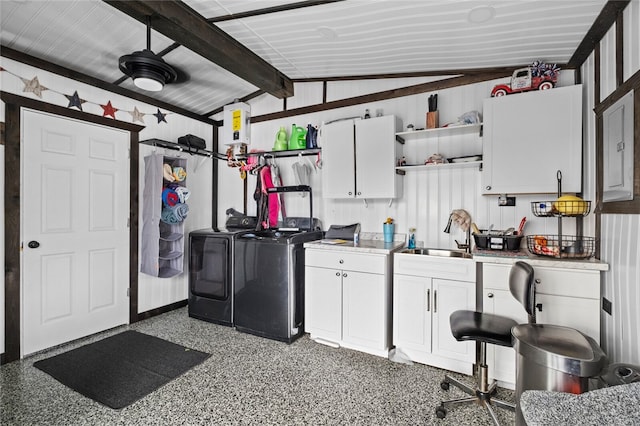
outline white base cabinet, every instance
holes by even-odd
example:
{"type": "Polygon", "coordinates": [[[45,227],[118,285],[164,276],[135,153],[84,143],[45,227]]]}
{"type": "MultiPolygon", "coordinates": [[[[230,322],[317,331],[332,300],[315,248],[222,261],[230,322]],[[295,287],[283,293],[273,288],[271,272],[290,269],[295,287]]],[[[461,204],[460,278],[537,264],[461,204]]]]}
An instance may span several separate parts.
{"type": "MultiPolygon", "coordinates": [[[[534,266],[534,279],[538,281],[536,285],[536,304],[540,306],[536,313],[537,323],[559,325],[573,328],[593,338],[596,342],[600,342],[600,316],[599,311],[600,289],[600,271],[596,270],[569,269],[538,266],[534,266]]],[[[527,323],[527,315],[521,304],[510,294],[508,281],[511,264],[501,264],[483,263],[482,270],[483,292],[483,311],[512,318],[520,323],[527,323]]],[[[501,385],[513,389],[515,382],[515,369],[516,355],[514,349],[487,344],[487,361],[490,377],[499,381],[501,385]]]]}
{"type": "Polygon", "coordinates": [[[471,374],[475,358],[475,346],[473,342],[458,342],[451,333],[449,318],[452,312],[462,309],[475,310],[475,263],[469,259],[445,259],[412,254],[396,253],[394,258],[393,299],[393,345],[413,361],[467,374],[471,374]]]}
{"type": "Polygon", "coordinates": [[[389,256],[378,254],[359,254],[340,251],[305,249],[305,331],[309,333],[311,338],[318,341],[385,357],[387,356],[390,345],[391,279],[389,256]]]}

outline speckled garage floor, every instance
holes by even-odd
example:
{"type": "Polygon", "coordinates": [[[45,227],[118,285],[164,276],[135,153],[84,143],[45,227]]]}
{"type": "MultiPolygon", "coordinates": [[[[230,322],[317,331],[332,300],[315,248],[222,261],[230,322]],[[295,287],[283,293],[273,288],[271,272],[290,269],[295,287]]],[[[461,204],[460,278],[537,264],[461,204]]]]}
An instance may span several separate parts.
{"type": "MultiPolygon", "coordinates": [[[[315,343],[305,335],[290,345],[238,332],[231,328],[208,323],[188,317],[186,307],[128,326],[122,327],[53,349],[0,367],[0,424],[4,426],[15,425],[317,425],[490,425],[491,421],[482,408],[473,404],[452,408],[444,420],[436,419],[435,408],[439,400],[465,396],[453,386],[449,392],[439,389],[444,370],[418,364],[410,365],[394,363],[386,359],[346,349],[335,349],[315,343]],[[125,330],[132,329],[213,354],[206,361],[137,402],[121,410],[113,410],[75,392],[33,366],[33,362],[125,330]]],[[[508,425],[514,423],[514,414],[498,409],[497,413],[501,422],[508,425]]],[[[513,391],[499,389],[498,397],[513,401],[513,391]]]]}

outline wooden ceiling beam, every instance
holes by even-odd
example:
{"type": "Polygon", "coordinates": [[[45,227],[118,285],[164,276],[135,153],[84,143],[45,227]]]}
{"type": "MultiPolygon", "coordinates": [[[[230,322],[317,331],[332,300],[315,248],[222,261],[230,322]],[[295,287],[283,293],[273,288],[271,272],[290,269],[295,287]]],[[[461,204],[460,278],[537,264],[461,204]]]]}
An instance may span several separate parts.
{"type": "Polygon", "coordinates": [[[307,1],[302,1],[294,3],[290,3],[272,7],[252,10],[235,14],[231,14],[207,19],[207,21],[212,23],[240,19],[268,14],[281,12],[313,6],[321,5],[343,1],[346,0],[311,0],[307,1]]]}
{"type": "Polygon", "coordinates": [[[630,2],[630,0],[609,0],[605,5],[578,47],[568,62],[569,67],[574,68],[580,68],[596,46],[616,21],[618,14],[622,12],[630,2]]]}
{"type": "Polygon", "coordinates": [[[505,70],[501,72],[492,72],[458,76],[401,88],[392,89],[374,93],[342,99],[332,101],[288,110],[251,117],[251,123],[256,123],[311,113],[357,105],[413,95],[476,83],[507,77],[512,74],[512,70],[505,70]]]}
{"type": "Polygon", "coordinates": [[[181,1],[175,0],[156,1],[148,0],[103,0],[108,4],[146,25],[147,17],[150,17],[150,26],[157,31],[196,53],[227,70],[233,74],[280,99],[293,95],[293,82],[284,74],[224,32],[215,26],[210,24],[206,19],[181,1]]]}

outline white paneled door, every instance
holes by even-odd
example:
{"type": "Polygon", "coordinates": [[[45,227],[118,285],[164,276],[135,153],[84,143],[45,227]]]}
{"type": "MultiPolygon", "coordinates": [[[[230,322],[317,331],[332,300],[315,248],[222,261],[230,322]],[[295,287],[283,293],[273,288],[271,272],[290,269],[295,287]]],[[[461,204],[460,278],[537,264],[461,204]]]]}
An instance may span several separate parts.
{"type": "Polygon", "coordinates": [[[22,244],[22,356],[128,322],[129,301],[127,294],[129,283],[129,162],[128,158],[129,140],[128,132],[23,109],[22,120],[22,244]]]}

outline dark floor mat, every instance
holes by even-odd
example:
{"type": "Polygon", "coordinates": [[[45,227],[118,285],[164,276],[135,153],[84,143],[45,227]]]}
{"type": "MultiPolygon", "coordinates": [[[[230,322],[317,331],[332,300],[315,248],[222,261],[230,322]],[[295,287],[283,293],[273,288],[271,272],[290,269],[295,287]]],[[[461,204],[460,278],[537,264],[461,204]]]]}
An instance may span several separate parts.
{"type": "Polygon", "coordinates": [[[145,396],[207,359],[210,354],[190,349],[159,338],[134,331],[126,331],[121,333],[58,355],[34,363],[35,367],[45,372],[72,389],[111,408],[118,409],[125,407],[145,396]]]}

